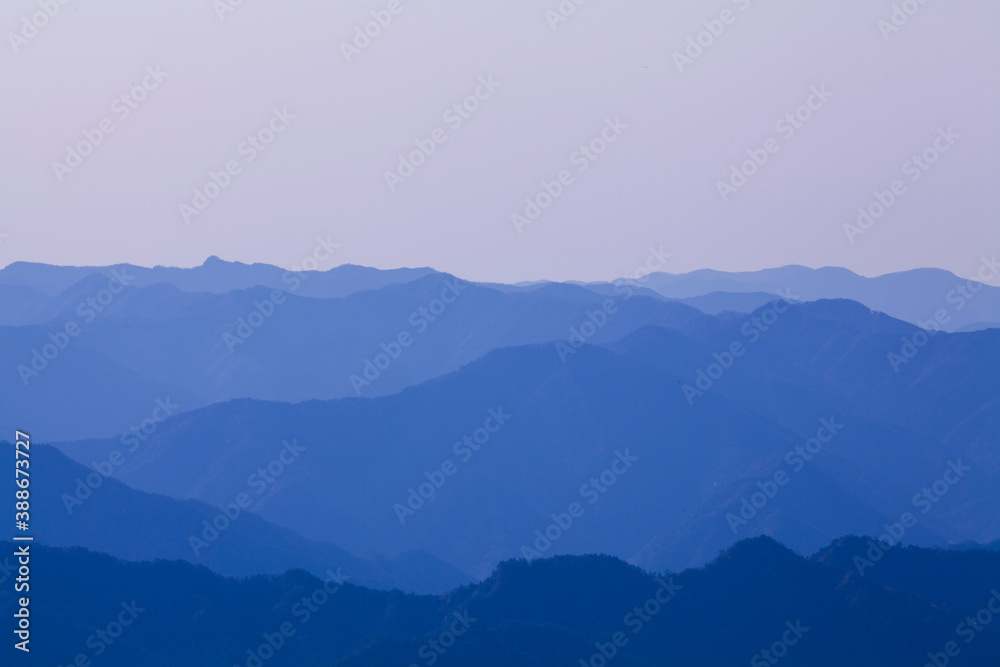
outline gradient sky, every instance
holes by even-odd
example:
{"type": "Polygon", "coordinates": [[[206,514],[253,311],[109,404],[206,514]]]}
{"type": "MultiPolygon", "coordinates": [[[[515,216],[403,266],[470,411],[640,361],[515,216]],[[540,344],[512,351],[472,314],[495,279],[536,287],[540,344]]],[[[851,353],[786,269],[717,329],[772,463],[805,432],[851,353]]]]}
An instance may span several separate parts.
{"type": "Polygon", "coordinates": [[[208,256],[292,266],[311,253],[319,235],[341,245],[331,264],[354,263],[380,267],[430,266],[476,280],[607,279],[632,273],[658,245],[674,255],[667,270],[749,270],[789,264],[844,266],[867,276],[929,265],[971,276],[983,255],[999,252],[1000,58],[1000,5],[990,0],[929,1],[885,40],[877,24],[893,12],[891,0],[763,1],[589,0],[553,31],[546,16],[560,0],[486,2],[400,0],[401,12],[349,64],[339,46],[390,1],[246,0],[220,20],[211,0],[73,0],[15,52],[10,40],[39,0],[6,0],[0,10],[2,107],[0,266],[20,260],[67,264],[198,265],[208,256]],[[239,153],[240,143],[267,124],[276,106],[297,116],[203,213],[185,223],[177,208],[239,153]],[[519,234],[510,218],[563,169],[574,170],[574,181],[538,220],[519,234]],[[880,220],[851,244],[842,228],[897,178],[908,188],[880,220]],[[449,139],[392,193],[383,174],[438,127],[449,139]],[[781,148],[725,203],[716,183],[772,136],[781,148]],[[116,129],[60,183],[51,165],[106,117],[116,129]],[[598,135],[608,117],[619,117],[629,128],[582,174],[570,156],[598,135]],[[916,183],[902,172],[905,161],[933,144],[939,128],[951,127],[960,137],[916,183]],[[698,59],[679,72],[673,56],[727,8],[735,18],[698,59]],[[168,77],[123,121],[111,108],[114,101],[142,79],[147,66],[160,66],[168,77]],[[502,85],[455,131],[441,115],[490,75],[502,85]],[[822,84],[834,95],[787,140],[774,126],[822,84]]]}

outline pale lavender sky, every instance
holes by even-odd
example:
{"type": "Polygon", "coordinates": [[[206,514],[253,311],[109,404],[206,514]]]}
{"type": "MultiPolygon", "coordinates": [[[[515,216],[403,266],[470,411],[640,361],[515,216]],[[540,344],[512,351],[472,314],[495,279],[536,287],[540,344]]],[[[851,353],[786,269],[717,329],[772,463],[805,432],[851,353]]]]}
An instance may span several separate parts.
{"type": "Polygon", "coordinates": [[[971,276],[983,255],[1000,252],[997,218],[1000,168],[999,4],[991,0],[900,2],[920,9],[885,37],[878,21],[891,19],[893,0],[831,0],[821,3],[786,0],[589,0],[553,30],[546,15],[560,0],[480,2],[399,0],[400,13],[349,64],[340,46],[389,2],[246,1],[220,19],[212,1],[42,0],[60,10],[31,39],[19,40],[25,17],[40,11],[38,0],[6,0],[0,9],[0,78],[2,127],[0,265],[20,260],[68,264],[198,265],[209,255],[290,266],[312,252],[319,235],[342,244],[333,262],[383,267],[430,266],[476,280],[606,279],[631,273],[657,245],[674,254],[666,270],[748,270],[788,264],[844,266],[867,276],[928,265],[971,276]],[[565,168],[574,180],[538,220],[518,233],[510,217],[565,168]],[[209,207],[186,223],[178,208],[232,159],[242,170],[209,207]],[[439,127],[448,139],[392,193],[383,174],[439,127]],[[781,148],[724,203],[716,183],[771,137],[781,148]],[[877,222],[850,243],[843,227],[897,178],[907,189],[877,222]],[[115,128],[76,169],[57,178],[52,165],[106,117],[115,128]],[[583,174],[571,160],[579,146],[599,137],[609,117],[629,126],[583,174]],[[726,9],[731,20],[699,57],[679,71],[673,54],[726,9]],[[269,123],[275,106],[296,116],[250,164],[238,146],[269,123]],[[501,85],[456,129],[442,114],[491,76],[501,85]],[[807,101],[814,85],[833,93],[790,138],[775,122],[807,101]],[[116,100],[157,66],[168,75],[126,118],[116,100]],[[941,127],[961,136],[938,144],[950,148],[915,181],[903,163],[933,145],[941,127]]]}

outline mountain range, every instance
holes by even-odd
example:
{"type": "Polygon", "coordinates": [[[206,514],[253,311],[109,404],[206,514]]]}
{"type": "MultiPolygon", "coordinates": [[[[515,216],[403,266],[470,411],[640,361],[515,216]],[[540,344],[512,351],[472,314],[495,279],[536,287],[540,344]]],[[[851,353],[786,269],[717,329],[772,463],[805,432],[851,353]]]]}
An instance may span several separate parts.
{"type": "MultiPolygon", "coordinates": [[[[254,512],[254,506],[244,508],[233,502],[213,506],[194,500],[182,501],[133,489],[111,477],[110,460],[86,467],[70,460],[53,447],[38,444],[32,448],[32,464],[43,473],[32,481],[32,514],[35,541],[51,546],[82,547],[130,561],[172,560],[185,559],[224,575],[241,577],[263,574],[280,574],[298,567],[321,577],[328,567],[341,568],[355,583],[373,588],[426,593],[445,591],[471,581],[471,577],[426,554],[410,552],[390,558],[375,556],[358,558],[331,544],[307,540],[290,530],[267,522],[254,512]]],[[[247,494],[258,499],[252,488],[247,494]]]]}
{"type": "MultiPolygon", "coordinates": [[[[555,667],[613,663],[635,667],[658,664],[717,666],[748,663],[823,666],[855,665],[889,667],[920,664],[937,656],[961,656],[956,665],[987,665],[1000,652],[1000,634],[995,624],[977,622],[1000,603],[997,581],[1000,553],[984,551],[893,550],[863,577],[848,562],[857,537],[839,540],[807,560],[767,538],[741,541],[703,568],[655,575],[605,556],[560,557],[532,562],[506,561],[480,584],[461,587],[441,596],[419,596],[361,588],[333,567],[321,579],[297,569],[280,576],[231,579],[181,561],[130,563],[81,549],[34,546],[34,566],[43,574],[34,586],[32,614],[41,619],[34,632],[34,658],[49,664],[72,664],[81,657],[109,666],[330,665],[548,665],[555,667]]],[[[0,589],[0,609],[6,616],[15,609],[14,593],[6,586],[0,589]]]]}
{"type": "MultiPolygon", "coordinates": [[[[288,468],[257,511],[266,519],[313,540],[334,543],[354,553],[426,552],[480,578],[501,560],[522,555],[571,503],[581,503],[586,514],[551,547],[551,553],[608,553],[652,569],[698,566],[741,537],[768,533],[800,552],[812,552],[843,533],[878,533],[908,511],[919,517],[906,539],[924,545],[993,541],[1000,532],[997,516],[997,397],[998,331],[937,335],[897,373],[886,357],[918,329],[846,300],[783,305],[784,313],[764,332],[769,307],[750,315],[701,316],[677,328],[647,327],[603,346],[556,343],[500,348],[456,371],[391,396],[283,403],[236,399],[165,419],[117,471],[117,478],[139,490],[217,505],[244,489],[248,475],[279,453],[283,441],[295,437],[310,465],[288,468]],[[598,479],[625,452],[635,460],[605,492],[598,479]],[[962,473],[939,494],[915,499],[955,467],[962,473]],[[699,376],[719,358],[729,364],[718,381],[699,376]],[[771,494],[762,508],[743,507],[759,491],[771,494]],[[506,415],[492,434],[484,430],[492,415],[506,415]],[[743,355],[728,357],[734,341],[744,345],[743,355]],[[776,490],[772,481],[781,472],[789,479],[776,490]],[[479,429],[484,442],[469,441],[479,429]]],[[[105,460],[123,446],[121,437],[57,443],[65,454],[84,464],[105,460]]]]}
{"type": "MultiPolygon", "coordinates": [[[[380,270],[354,266],[295,271],[210,258],[201,268],[63,267],[17,263],[0,272],[0,430],[32,434],[32,518],[39,569],[38,614],[64,630],[41,651],[60,665],[93,648],[90,636],[135,605],[151,611],[107,651],[108,664],[497,664],[681,664],[770,664],[785,636],[788,664],[922,664],[964,636],[963,619],[989,603],[1000,552],[1000,291],[931,269],[866,279],[841,269],[788,267],[752,273],[698,272],[594,283],[480,284],[429,269],[380,270]],[[652,632],[631,635],[627,612],[658,593],[671,597],[652,632]],[[301,596],[321,589],[333,572],[338,582],[315,622],[298,624],[301,596]],[[266,659],[256,652],[285,620],[294,629],[266,659]],[[428,648],[455,632],[454,651],[428,648]],[[108,586],[69,583],[86,572],[108,586]]],[[[980,664],[1000,640],[983,615],[957,663],[980,664]]]]}

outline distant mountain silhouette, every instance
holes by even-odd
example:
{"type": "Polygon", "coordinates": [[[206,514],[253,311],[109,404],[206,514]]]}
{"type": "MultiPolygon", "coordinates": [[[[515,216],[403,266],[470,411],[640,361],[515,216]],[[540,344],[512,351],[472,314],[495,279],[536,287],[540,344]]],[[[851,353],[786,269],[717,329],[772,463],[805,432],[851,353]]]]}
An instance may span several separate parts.
{"type": "Polygon", "coordinates": [[[620,298],[612,317],[602,311],[607,298],[582,288],[563,285],[512,294],[467,284],[442,274],[431,274],[413,281],[336,299],[313,299],[289,292],[278,305],[271,302],[273,290],[259,287],[221,294],[189,293],[167,285],[125,289],[97,314],[85,302],[101,292],[108,279],[92,274],[58,296],[49,315],[56,318],[44,326],[0,327],[0,369],[6,369],[7,381],[0,384],[0,425],[16,429],[15,420],[37,424],[41,441],[107,436],[127,430],[148,416],[154,399],[171,397],[186,410],[234,398],[294,401],[355,395],[372,396],[387,395],[451,371],[499,347],[564,340],[593,318],[605,318],[589,341],[612,341],[646,325],[679,326],[705,316],[694,308],[655,297],[620,298]],[[69,321],[78,327],[78,335],[69,339],[64,332],[69,321]],[[65,405],[81,407],[66,412],[65,405]]]}
{"type": "MultiPolygon", "coordinates": [[[[714,314],[728,310],[748,312],[763,304],[765,296],[789,290],[797,300],[849,299],[913,324],[933,319],[939,308],[948,312],[950,320],[943,328],[948,331],[967,331],[1000,326],[1000,276],[995,276],[978,291],[960,291],[968,281],[941,269],[917,269],[868,278],[842,268],[828,267],[816,269],[793,265],[750,272],[727,272],[704,269],[681,274],[653,273],[634,286],[642,293],[653,293],[679,300],[714,314]]],[[[212,256],[201,266],[189,268],[161,267],[148,268],[125,264],[97,267],[67,267],[17,261],[0,270],[0,325],[42,324],[41,313],[45,295],[53,298],[89,276],[107,276],[114,270],[124,269],[136,279],[130,284],[136,288],[166,283],[186,292],[223,293],[257,287],[287,290],[290,286],[287,269],[259,263],[228,262],[212,256]],[[14,307],[21,302],[28,307],[14,307]]],[[[353,265],[343,265],[324,270],[300,271],[305,278],[294,291],[301,297],[340,298],[354,293],[412,281],[437,272],[429,268],[383,270],[353,265]]],[[[538,281],[510,285],[481,283],[485,287],[511,293],[534,290],[553,283],[538,281]]],[[[610,282],[571,283],[605,295],[615,293],[610,282]]],[[[983,265],[986,276],[992,269],[991,256],[986,256],[983,265]]]]}
{"type": "MultiPolygon", "coordinates": [[[[426,551],[481,577],[500,560],[523,553],[570,503],[581,502],[587,513],[547,553],[609,553],[656,570],[702,564],[741,537],[768,533],[804,553],[817,550],[839,534],[878,532],[908,511],[920,519],[906,534],[906,541],[930,546],[950,541],[995,539],[1000,492],[991,465],[1000,426],[994,405],[1000,382],[990,370],[1000,365],[1000,332],[938,336],[897,375],[884,356],[917,328],[845,300],[792,305],[755,344],[741,332],[760,315],[697,319],[677,331],[649,326],[603,349],[585,345],[562,362],[557,344],[500,349],[452,374],[389,397],[285,405],[240,401],[208,407],[167,421],[121,474],[124,482],[151,492],[218,503],[231,496],[252,468],[271,457],[283,439],[294,436],[310,446],[311,466],[292,469],[261,515],[313,539],[335,542],[354,552],[426,551]],[[745,341],[747,350],[709,390],[689,401],[683,387],[697,384],[697,372],[734,341],[745,341]],[[641,460],[591,505],[582,488],[614,462],[617,451],[627,448],[641,460]],[[513,417],[477,453],[455,444],[483,425],[488,410],[502,408],[513,417]],[[739,524],[731,519],[778,471],[790,476],[787,487],[739,524]],[[914,505],[913,497],[939,480],[955,460],[969,469],[939,502],[914,505]],[[793,454],[822,427],[822,419],[840,424],[836,437],[808,465],[793,454]],[[434,477],[448,459],[460,469],[425,502],[409,493],[434,477]]],[[[60,443],[62,451],[82,462],[106,456],[117,440],[60,443]]]]}
{"type": "MultiPolygon", "coordinates": [[[[359,584],[377,588],[398,588],[409,591],[442,593],[470,580],[467,576],[427,554],[408,553],[394,559],[356,557],[330,544],[307,540],[285,528],[274,526],[250,511],[254,506],[234,511],[235,497],[213,506],[193,500],[181,501],[137,491],[95,472],[95,466],[80,466],[49,446],[35,445],[32,449],[32,467],[42,473],[34,481],[32,511],[35,539],[50,546],[79,546],[129,560],[184,559],[226,575],[278,574],[297,567],[321,576],[328,567],[340,567],[359,584]],[[208,534],[212,540],[192,543],[192,537],[205,541],[206,523],[226,528],[208,534]],[[223,513],[218,504],[227,506],[226,519],[217,519],[223,513]]],[[[107,460],[94,461],[109,474],[115,467],[107,460]]],[[[253,489],[245,489],[252,499],[259,499],[253,489]]]]}
{"type": "MultiPolygon", "coordinates": [[[[959,331],[970,325],[978,327],[1000,327],[1000,275],[996,275],[977,292],[960,290],[969,282],[947,271],[936,269],[918,269],[869,278],[858,275],[846,269],[830,267],[813,269],[798,265],[751,272],[727,272],[703,270],[682,274],[655,273],[649,276],[645,286],[667,297],[680,299],[703,296],[715,292],[757,292],[774,293],[779,290],[790,290],[796,299],[808,301],[823,299],[849,299],[913,324],[933,319],[938,310],[945,310],[950,320],[943,328],[947,331],[959,331]]],[[[987,276],[994,269],[984,264],[987,276]]]]}
{"type": "MultiPolygon", "coordinates": [[[[313,539],[333,541],[356,553],[426,551],[469,572],[485,576],[499,560],[520,554],[522,547],[536,543],[535,529],[545,531],[553,513],[565,513],[572,502],[586,506],[586,516],[555,545],[555,553],[607,552],[627,558],[640,549],[649,536],[677,524],[686,500],[697,498],[718,480],[737,479],[749,463],[794,445],[788,434],[713,397],[691,409],[676,380],[590,345],[581,349],[574,360],[564,365],[554,345],[541,345],[498,350],[456,373],[389,397],[285,405],[240,400],[185,414],[167,421],[120,471],[122,481],[145,491],[217,504],[237,493],[251,472],[275,456],[284,439],[293,437],[309,449],[302,455],[305,466],[290,466],[260,511],[264,517],[313,539]],[[410,494],[450,460],[459,468],[423,506],[410,494]],[[509,416],[478,452],[461,442],[486,424],[491,412],[509,416]],[[622,472],[621,480],[605,492],[580,489],[613,465],[622,472]],[[640,459],[626,468],[616,460],[626,452],[640,459]],[[412,517],[401,513],[397,505],[416,508],[412,517]]],[[[111,440],[60,443],[63,452],[80,461],[101,460],[121,444],[111,440]]]]}
{"type": "Polygon", "coordinates": [[[0,327],[0,363],[10,381],[0,384],[0,428],[16,428],[15,418],[41,425],[40,438],[55,440],[111,436],[146,418],[152,400],[169,396],[188,410],[235,398],[287,401],[388,395],[450,372],[496,348],[561,340],[605,317],[601,310],[609,297],[617,310],[586,342],[602,344],[622,338],[644,326],[662,326],[701,335],[717,325],[695,308],[719,316],[718,323],[764,306],[772,292],[789,289],[796,298],[853,297],[868,307],[914,322],[927,322],[941,310],[949,320],[943,328],[980,329],[1000,320],[1000,288],[985,287],[959,305],[947,298],[957,279],[947,272],[924,270],[867,279],[841,269],[786,268],[743,274],[702,271],[676,276],[656,273],[641,285],[535,283],[517,286],[468,285],[459,298],[436,316],[427,311],[453,278],[425,268],[382,271],[349,265],[294,276],[276,266],[210,260],[194,269],[130,267],[58,267],[17,262],[0,271],[0,327]],[[125,269],[130,285],[103,307],[92,302],[107,291],[109,277],[125,269]],[[413,342],[405,350],[395,351],[400,335],[413,342]],[[270,304],[275,289],[284,290],[281,305],[270,304]],[[63,332],[67,326],[78,326],[78,334],[68,339],[63,332]],[[55,405],[81,406],[66,413],[55,405]]]}
{"type": "MultiPolygon", "coordinates": [[[[894,521],[906,510],[919,517],[919,524],[907,533],[907,540],[929,545],[964,539],[991,540],[1000,532],[1000,524],[991,508],[1000,504],[994,461],[1000,428],[997,409],[1000,384],[993,369],[1000,367],[1000,333],[994,330],[960,335],[938,334],[896,373],[886,359],[889,353],[900,353],[903,337],[912,338],[917,329],[847,301],[821,301],[792,307],[718,380],[712,382],[711,392],[800,436],[799,446],[816,433],[818,415],[824,411],[846,427],[789,486],[741,530],[765,532],[808,552],[820,547],[822,533],[867,531],[859,526],[847,529],[840,522],[859,511],[855,505],[822,500],[833,482],[854,499],[894,521]],[[953,460],[972,468],[938,500],[922,500],[912,501],[941,478],[953,460]]],[[[699,506],[691,508],[686,528],[654,539],[635,561],[649,568],[686,566],[692,562],[673,559],[682,552],[709,556],[732,540],[723,519],[777,472],[791,467],[778,456],[747,473],[745,480],[730,488],[717,484],[699,506]]],[[[694,337],[656,328],[643,329],[607,348],[695,383],[698,374],[735,340],[750,341],[740,332],[746,320],[739,318],[694,337]]]]}
{"type": "Polygon", "coordinates": [[[708,294],[678,299],[677,301],[694,307],[707,314],[716,315],[726,312],[750,313],[775,300],[775,294],[763,292],[734,293],[728,292],[713,292],[708,294]]]}
{"type": "MultiPolygon", "coordinates": [[[[145,287],[158,284],[167,284],[187,292],[225,293],[230,291],[259,287],[275,289],[289,289],[290,283],[286,277],[290,270],[266,264],[257,263],[227,262],[213,255],[199,267],[185,268],[159,266],[152,268],[121,264],[99,267],[72,267],[23,262],[15,262],[0,270],[0,285],[28,288],[54,298],[86,278],[94,276],[110,276],[113,270],[123,271],[135,279],[128,284],[133,287],[145,287]]],[[[302,285],[296,291],[302,296],[325,298],[340,298],[356,292],[380,288],[392,284],[408,282],[434,272],[428,268],[383,270],[353,265],[343,265],[325,270],[309,270],[299,267],[298,272],[303,276],[302,285]]],[[[1,288],[0,294],[7,294],[1,288]]]]}

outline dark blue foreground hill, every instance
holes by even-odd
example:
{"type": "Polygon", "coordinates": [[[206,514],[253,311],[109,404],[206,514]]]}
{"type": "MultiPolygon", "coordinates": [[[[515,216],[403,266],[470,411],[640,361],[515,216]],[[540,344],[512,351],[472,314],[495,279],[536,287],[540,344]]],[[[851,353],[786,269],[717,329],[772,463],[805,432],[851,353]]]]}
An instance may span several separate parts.
{"type": "MultiPolygon", "coordinates": [[[[761,651],[782,655],[782,665],[810,667],[905,667],[922,664],[952,641],[961,649],[961,665],[988,665],[1000,650],[1000,635],[995,624],[980,628],[969,643],[956,633],[966,617],[987,608],[995,592],[1000,553],[980,551],[981,566],[967,570],[968,553],[909,550],[882,564],[878,580],[829,564],[826,557],[807,561],[766,537],[737,544],[705,568],[657,578],[609,557],[562,557],[531,562],[506,561],[482,584],[460,588],[445,596],[425,597],[367,590],[333,577],[326,583],[300,570],[280,576],[228,579],[183,562],[128,563],[86,551],[33,547],[32,578],[33,659],[45,664],[70,664],[80,655],[109,667],[207,667],[260,664],[303,667],[408,665],[511,667],[533,664],[574,667],[602,652],[614,655],[614,664],[632,666],[663,664],[691,667],[768,664],[761,651]],[[125,628],[116,625],[124,609],[130,610],[125,628]],[[887,588],[885,579],[915,588],[887,588]],[[934,586],[945,575],[948,586],[934,586]]],[[[0,613],[9,617],[15,603],[11,588],[0,591],[0,613]]]]}

